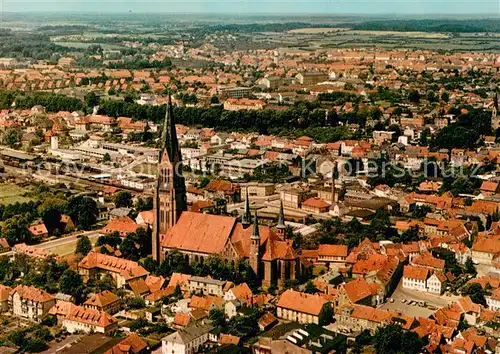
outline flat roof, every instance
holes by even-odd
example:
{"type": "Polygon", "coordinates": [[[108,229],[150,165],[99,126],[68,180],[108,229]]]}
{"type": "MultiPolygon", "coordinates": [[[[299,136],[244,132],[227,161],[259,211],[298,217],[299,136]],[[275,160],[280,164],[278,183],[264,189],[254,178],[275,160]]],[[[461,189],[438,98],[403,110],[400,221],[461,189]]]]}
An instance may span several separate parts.
{"type": "Polygon", "coordinates": [[[33,160],[37,158],[38,156],[25,153],[20,151],[14,150],[2,150],[0,153],[1,155],[18,159],[25,160],[33,160]]]}

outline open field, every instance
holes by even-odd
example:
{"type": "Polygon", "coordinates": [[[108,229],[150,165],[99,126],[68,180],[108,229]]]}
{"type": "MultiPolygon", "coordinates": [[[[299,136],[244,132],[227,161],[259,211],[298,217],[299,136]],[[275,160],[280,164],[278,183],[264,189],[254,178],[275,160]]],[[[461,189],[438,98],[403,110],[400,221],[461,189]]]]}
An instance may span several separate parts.
{"type": "Polygon", "coordinates": [[[304,33],[308,34],[321,33],[335,32],[347,30],[346,28],[305,28],[301,29],[297,29],[291,30],[287,33],[304,33]]]}
{"type": "Polygon", "coordinates": [[[24,195],[30,188],[23,188],[11,183],[0,183],[0,204],[12,204],[18,202],[22,203],[23,202],[27,202],[33,199],[24,195]]]}
{"type": "Polygon", "coordinates": [[[325,29],[319,28],[307,28],[281,33],[269,33],[263,32],[250,35],[242,35],[241,39],[264,45],[277,47],[280,52],[294,51],[307,51],[331,48],[370,48],[374,47],[399,50],[404,49],[419,49],[461,51],[500,51],[500,39],[497,34],[473,33],[451,33],[417,32],[375,31],[332,28],[325,29]]]}
{"type": "Polygon", "coordinates": [[[96,43],[80,42],[62,41],[60,42],[54,42],[54,44],[65,47],[76,48],[81,49],[85,49],[93,45],[97,45],[101,46],[104,50],[116,50],[123,49],[123,47],[118,45],[114,45],[103,43],[96,43]]]}
{"type": "Polygon", "coordinates": [[[138,165],[137,165],[131,169],[136,173],[150,175],[156,175],[157,173],[157,166],[155,165],[150,164],[146,163],[142,163],[138,165]]]}
{"type": "MultiPolygon", "coordinates": [[[[79,238],[72,236],[61,238],[56,240],[45,243],[40,244],[35,247],[45,249],[54,254],[59,256],[63,256],[68,255],[74,253],[79,238]]],[[[93,231],[84,233],[89,239],[94,246],[99,237],[100,233],[93,231]]]]}

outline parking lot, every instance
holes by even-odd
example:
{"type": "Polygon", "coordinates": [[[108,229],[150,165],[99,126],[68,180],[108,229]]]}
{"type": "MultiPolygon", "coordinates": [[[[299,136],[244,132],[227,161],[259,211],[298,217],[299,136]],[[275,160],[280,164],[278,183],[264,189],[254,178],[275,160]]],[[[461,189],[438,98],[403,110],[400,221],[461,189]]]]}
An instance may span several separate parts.
{"type": "Polygon", "coordinates": [[[395,291],[385,304],[381,305],[380,308],[397,312],[410,316],[423,317],[427,317],[441,308],[445,307],[459,299],[459,296],[440,295],[440,296],[414,290],[403,289],[400,283],[395,291]]]}

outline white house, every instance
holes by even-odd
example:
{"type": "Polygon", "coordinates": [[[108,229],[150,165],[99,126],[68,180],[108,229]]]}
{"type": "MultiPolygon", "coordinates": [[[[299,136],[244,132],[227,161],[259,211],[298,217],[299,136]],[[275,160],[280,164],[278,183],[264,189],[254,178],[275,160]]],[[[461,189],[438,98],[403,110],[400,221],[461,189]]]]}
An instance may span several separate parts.
{"type": "Polygon", "coordinates": [[[162,339],[162,354],[193,354],[198,352],[199,347],[209,340],[209,333],[214,327],[210,324],[202,324],[191,326],[173,333],[167,336],[162,339]]]}
{"type": "Polygon", "coordinates": [[[426,292],[427,290],[426,283],[429,274],[429,270],[425,268],[415,267],[408,265],[404,267],[403,276],[403,281],[402,285],[404,289],[416,290],[426,292]]]}
{"type": "Polygon", "coordinates": [[[438,272],[434,272],[434,274],[427,279],[427,292],[433,293],[438,295],[442,293],[444,286],[443,288],[444,283],[446,280],[446,278],[443,273],[438,272]]]}
{"type": "Polygon", "coordinates": [[[490,295],[492,296],[487,296],[486,299],[487,305],[489,310],[493,311],[497,311],[500,310],[500,288],[498,288],[490,295]]]}
{"type": "Polygon", "coordinates": [[[402,284],[403,288],[413,290],[432,293],[437,294],[441,294],[443,290],[446,280],[446,276],[441,272],[437,271],[433,271],[423,267],[419,267],[408,265],[404,267],[403,276],[403,282],[402,284]]]}
{"type": "Polygon", "coordinates": [[[117,329],[118,327],[118,320],[106,312],[88,308],[85,308],[81,306],[75,306],[63,321],[62,326],[64,329],[70,333],[80,332],[89,333],[101,333],[105,334],[117,329]]]}

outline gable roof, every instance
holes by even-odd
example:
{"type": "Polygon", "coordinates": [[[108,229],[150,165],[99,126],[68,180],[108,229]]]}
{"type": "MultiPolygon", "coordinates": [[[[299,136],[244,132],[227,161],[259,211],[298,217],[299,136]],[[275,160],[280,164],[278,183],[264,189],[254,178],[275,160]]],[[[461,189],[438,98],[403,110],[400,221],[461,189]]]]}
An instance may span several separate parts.
{"type": "Polygon", "coordinates": [[[147,343],[142,339],[135,333],[131,333],[129,336],[103,354],[136,354],[144,350],[148,347],[147,343]]]}
{"type": "Polygon", "coordinates": [[[109,290],[105,290],[101,292],[96,294],[89,299],[84,303],[84,305],[93,306],[104,307],[115,302],[120,300],[120,298],[109,290]]]}
{"type": "Polygon", "coordinates": [[[23,285],[19,285],[11,291],[10,295],[18,294],[22,299],[36,302],[40,302],[44,303],[45,302],[51,301],[55,298],[43,290],[30,286],[23,285]]]}
{"type": "Polygon", "coordinates": [[[103,311],[96,310],[82,307],[83,306],[76,306],[68,315],[66,319],[72,321],[94,325],[105,328],[114,324],[118,322],[116,318],[103,311]]]}
{"type": "Polygon", "coordinates": [[[289,289],[282,294],[278,302],[277,306],[280,307],[296,311],[301,313],[305,313],[318,316],[326,303],[327,303],[325,299],[319,296],[315,295],[299,292],[289,289]]]}
{"type": "Polygon", "coordinates": [[[117,273],[121,275],[127,280],[148,275],[149,272],[136,262],[119,258],[112,256],[93,252],[91,252],[81,260],[78,266],[85,269],[90,269],[97,268],[117,273]]]}
{"type": "Polygon", "coordinates": [[[190,212],[185,211],[181,215],[177,223],[164,234],[161,241],[162,247],[190,251],[194,251],[207,254],[220,254],[223,250],[227,242],[236,223],[236,219],[231,217],[190,212]]]}

